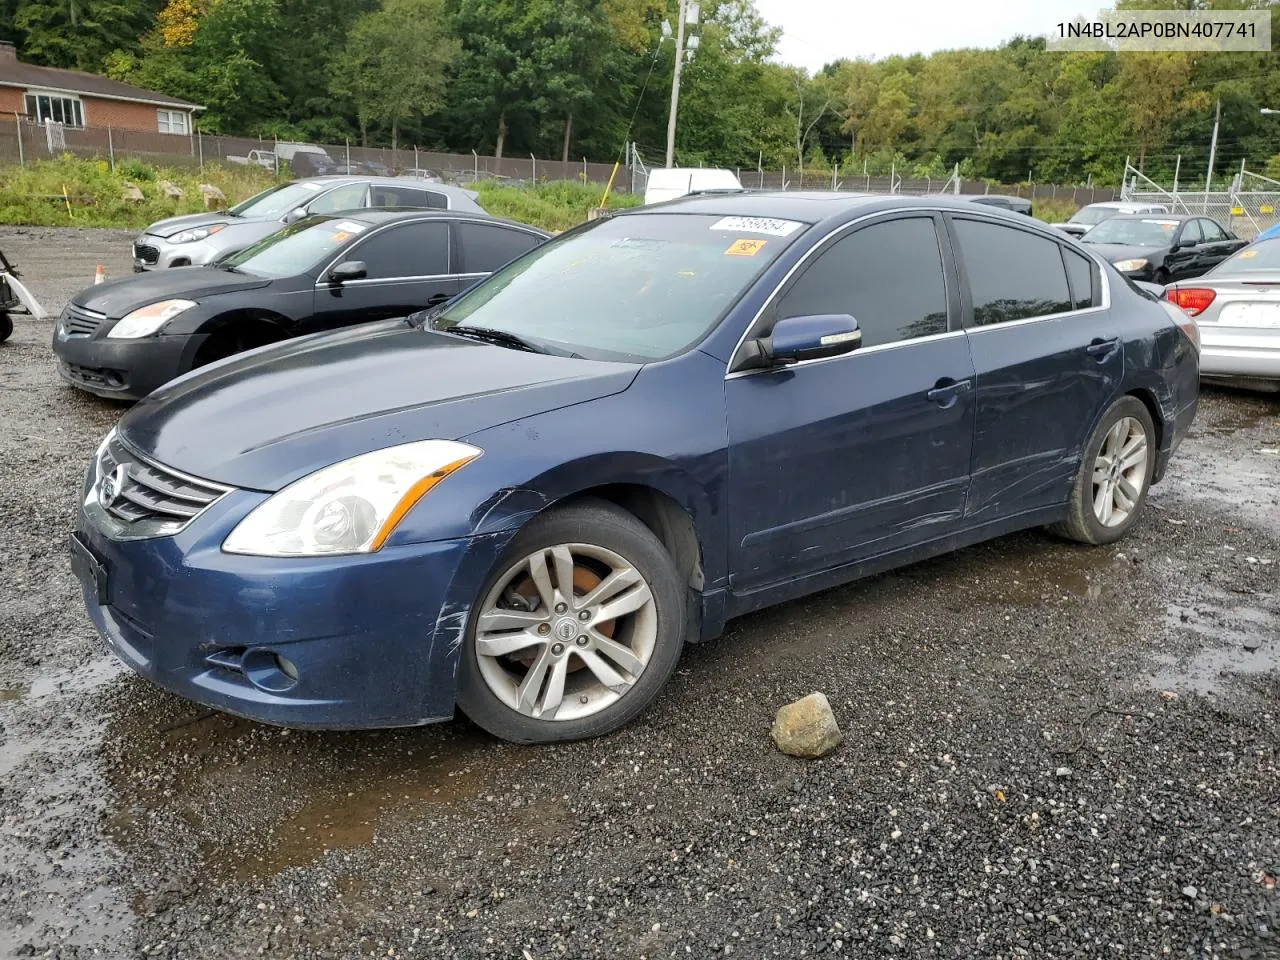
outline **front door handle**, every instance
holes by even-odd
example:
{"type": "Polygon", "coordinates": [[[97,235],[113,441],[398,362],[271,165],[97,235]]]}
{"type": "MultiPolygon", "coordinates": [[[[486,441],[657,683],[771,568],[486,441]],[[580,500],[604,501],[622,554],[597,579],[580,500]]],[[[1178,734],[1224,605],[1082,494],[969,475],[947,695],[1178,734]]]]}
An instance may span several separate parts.
{"type": "Polygon", "coordinates": [[[428,298],[424,306],[428,308],[447,302],[452,296],[452,294],[446,293],[437,293],[428,298]]]}
{"type": "Polygon", "coordinates": [[[972,386],[972,379],[956,381],[946,378],[942,378],[936,383],[934,388],[926,392],[927,399],[936,403],[945,408],[949,407],[955,403],[959,395],[970,390],[972,386]]]}
{"type": "Polygon", "coordinates": [[[1095,338],[1086,348],[1086,352],[1091,356],[1103,359],[1107,358],[1118,348],[1119,342],[1118,336],[1111,338],[1095,338]]]}

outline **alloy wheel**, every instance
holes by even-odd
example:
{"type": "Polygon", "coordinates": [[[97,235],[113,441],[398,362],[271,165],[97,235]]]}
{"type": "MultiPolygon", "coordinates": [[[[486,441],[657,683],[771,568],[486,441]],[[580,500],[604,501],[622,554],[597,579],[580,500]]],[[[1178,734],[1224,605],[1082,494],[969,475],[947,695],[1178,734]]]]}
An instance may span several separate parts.
{"type": "Polygon", "coordinates": [[[1125,522],[1137,506],[1146,482],[1148,450],[1147,434],[1141,422],[1134,417],[1123,417],[1116,422],[1107,433],[1095,461],[1092,478],[1093,508],[1096,519],[1105,527],[1115,527],[1125,522]]]}

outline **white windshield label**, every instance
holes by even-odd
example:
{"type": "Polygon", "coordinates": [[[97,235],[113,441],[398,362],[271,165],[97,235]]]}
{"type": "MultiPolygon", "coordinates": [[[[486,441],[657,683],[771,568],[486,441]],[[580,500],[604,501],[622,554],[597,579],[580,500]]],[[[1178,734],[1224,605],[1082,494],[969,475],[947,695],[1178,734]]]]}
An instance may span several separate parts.
{"type": "Polygon", "coordinates": [[[347,220],[334,224],[334,230],[356,233],[362,232],[366,228],[365,224],[347,220]]]}
{"type": "Polygon", "coordinates": [[[319,191],[322,185],[305,181],[303,181],[298,184],[303,188],[312,192],[319,191]]]}
{"type": "Polygon", "coordinates": [[[786,237],[803,228],[803,223],[782,219],[732,216],[720,219],[711,225],[710,230],[757,233],[781,237],[786,237]]]}

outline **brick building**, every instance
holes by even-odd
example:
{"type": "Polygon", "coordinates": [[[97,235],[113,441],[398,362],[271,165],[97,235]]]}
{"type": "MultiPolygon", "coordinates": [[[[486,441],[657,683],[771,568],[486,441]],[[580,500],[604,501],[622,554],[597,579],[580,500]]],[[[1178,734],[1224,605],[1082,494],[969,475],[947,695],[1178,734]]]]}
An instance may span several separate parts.
{"type": "Polygon", "coordinates": [[[110,127],[115,129],[189,137],[193,128],[193,115],[204,107],[97,75],[76,71],[25,64],[19,61],[13,43],[0,41],[0,116],[18,114],[40,125],[51,119],[72,129],[110,127]]]}

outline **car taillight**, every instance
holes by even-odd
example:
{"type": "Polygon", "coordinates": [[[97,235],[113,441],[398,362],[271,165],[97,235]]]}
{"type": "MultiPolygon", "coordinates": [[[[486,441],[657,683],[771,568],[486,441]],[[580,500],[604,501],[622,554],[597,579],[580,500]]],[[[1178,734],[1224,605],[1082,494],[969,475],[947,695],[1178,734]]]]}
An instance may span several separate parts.
{"type": "Polygon", "coordinates": [[[1166,291],[1167,299],[1184,310],[1191,317],[1197,316],[1210,306],[1216,296],[1216,292],[1212,289],[1206,288],[1171,288],[1166,291]]]}

